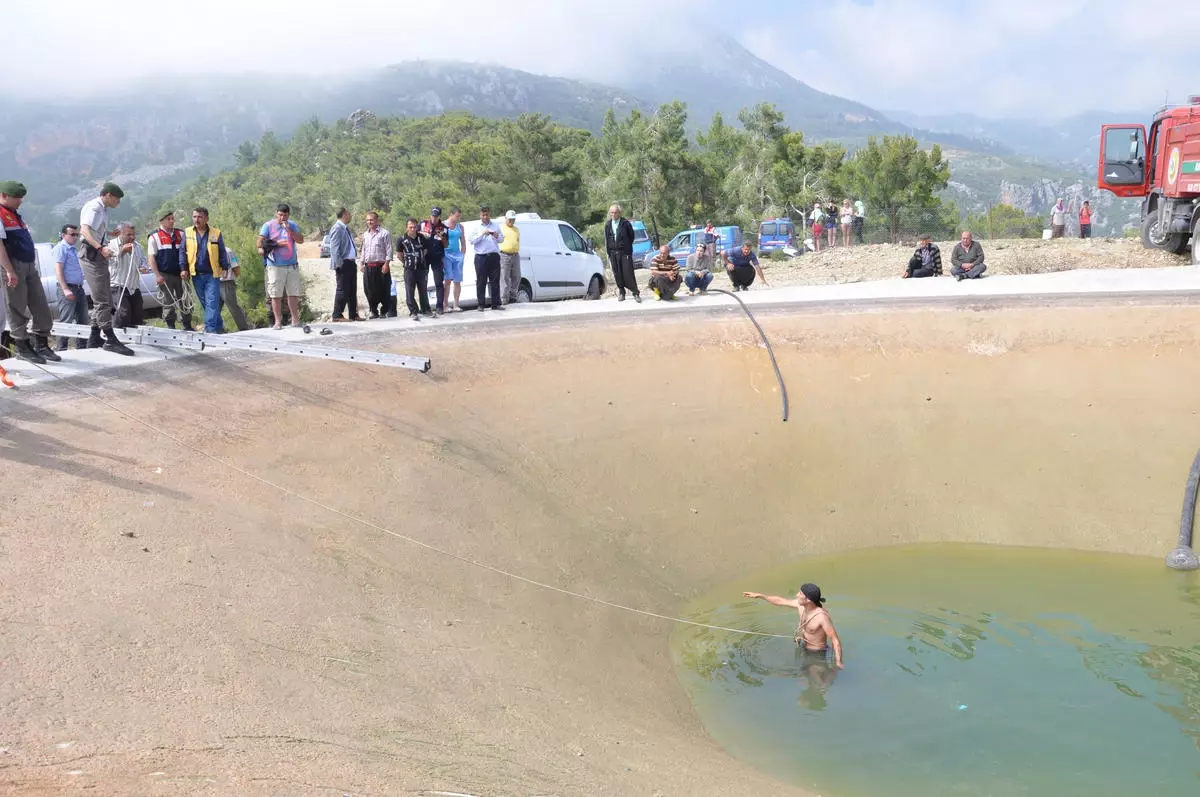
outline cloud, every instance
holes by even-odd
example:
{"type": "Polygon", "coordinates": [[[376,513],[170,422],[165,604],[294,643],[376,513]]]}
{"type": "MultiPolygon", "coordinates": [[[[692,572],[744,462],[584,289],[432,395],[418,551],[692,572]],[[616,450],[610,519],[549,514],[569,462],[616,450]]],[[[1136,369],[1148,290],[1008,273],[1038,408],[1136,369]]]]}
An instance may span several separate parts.
{"type": "MultiPolygon", "coordinates": [[[[916,110],[928,113],[969,112],[992,116],[1060,118],[1091,109],[1148,109],[1160,105],[1167,91],[1175,103],[1200,92],[1200,64],[1200,49],[1171,46],[1161,26],[1148,24],[1144,12],[1119,0],[1007,0],[1003,3],[961,0],[928,0],[919,5],[903,0],[880,0],[867,4],[854,0],[831,0],[813,17],[799,48],[794,33],[774,25],[749,23],[741,38],[754,53],[814,87],[877,107],[916,110]]],[[[1169,27],[1175,31],[1200,29],[1200,4],[1180,3],[1170,7],[1169,27]]]]}
{"type": "Polygon", "coordinates": [[[5,29],[23,31],[6,42],[12,62],[21,63],[24,93],[102,93],[106,85],[148,77],[196,79],[248,71],[307,75],[316,78],[383,66],[405,60],[430,59],[495,63],[544,74],[602,79],[610,71],[636,68],[636,53],[646,47],[670,45],[673,38],[660,36],[659,22],[685,20],[697,10],[721,5],[709,0],[657,0],[652,8],[640,0],[486,0],[458,0],[452,3],[405,0],[360,0],[342,5],[324,0],[209,0],[197,6],[164,6],[160,0],[123,0],[122,4],[99,7],[90,0],[60,0],[20,3],[6,11],[5,29]],[[101,43],[83,44],[87,27],[94,26],[101,43]]]}
{"type": "Polygon", "coordinates": [[[452,3],[406,0],[362,0],[343,6],[323,0],[208,0],[200,6],[164,6],[160,0],[130,0],[99,7],[91,0],[8,3],[5,28],[22,32],[5,42],[24,94],[45,97],[119,95],[122,85],[146,78],[172,79],[181,85],[246,72],[293,74],[314,82],[415,58],[497,63],[538,73],[616,82],[639,70],[648,52],[697,47],[692,30],[703,24],[740,39],[752,52],[816,88],[883,109],[896,108],[936,113],[972,110],[983,115],[1059,117],[1089,109],[1148,109],[1160,105],[1167,91],[1175,102],[1199,92],[1200,48],[1180,46],[1163,31],[1200,31],[1200,3],[1175,3],[1160,25],[1147,23],[1146,11],[1123,0],[922,0],[761,0],[750,7],[740,0],[462,0],[452,3]],[[99,42],[85,43],[91,30],[99,42]]]}

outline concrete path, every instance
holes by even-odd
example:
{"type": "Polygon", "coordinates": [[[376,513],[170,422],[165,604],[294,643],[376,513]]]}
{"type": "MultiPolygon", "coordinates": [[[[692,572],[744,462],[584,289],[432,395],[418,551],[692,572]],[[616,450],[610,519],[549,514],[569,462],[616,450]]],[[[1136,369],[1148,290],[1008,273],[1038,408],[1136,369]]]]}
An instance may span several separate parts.
{"type": "MultiPolygon", "coordinates": [[[[978,301],[1017,299],[1128,298],[1132,300],[1192,296],[1200,297],[1200,268],[1185,266],[1155,269],[1080,270],[1031,275],[998,275],[974,281],[958,282],[949,277],[907,280],[895,279],[834,285],[757,288],[737,295],[751,308],[815,308],[827,306],[861,309],[892,306],[951,306],[978,301]]],[[[719,294],[690,297],[684,292],[673,302],[659,302],[649,293],[641,305],[629,299],[622,303],[610,298],[599,301],[580,300],[514,305],[501,312],[469,310],[415,322],[405,316],[359,323],[313,323],[311,335],[291,327],[279,331],[261,329],[233,334],[261,339],[300,342],[316,346],[371,349],[370,337],[383,333],[463,325],[547,322],[624,313],[671,313],[730,307],[730,298],[719,294]],[[334,331],[333,336],[318,336],[323,327],[334,331]]],[[[130,358],[98,350],[66,351],[63,362],[41,368],[12,358],[0,362],[20,390],[0,388],[0,401],[18,399],[22,394],[57,381],[45,371],[68,378],[95,375],[106,370],[147,367],[173,358],[193,356],[193,352],[136,346],[137,356],[130,358]]]]}

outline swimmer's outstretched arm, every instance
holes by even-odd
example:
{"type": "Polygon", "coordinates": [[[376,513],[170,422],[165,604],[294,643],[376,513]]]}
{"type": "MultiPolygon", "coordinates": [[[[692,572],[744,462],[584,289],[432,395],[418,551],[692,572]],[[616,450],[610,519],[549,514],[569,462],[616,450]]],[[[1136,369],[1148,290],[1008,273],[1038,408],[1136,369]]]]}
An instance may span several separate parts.
{"type": "Polygon", "coordinates": [[[797,600],[793,598],[791,599],[778,596],[771,596],[754,592],[744,592],[742,596],[750,598],[760,599],[777,606],[799,609],[799,604],[797,600]]]}

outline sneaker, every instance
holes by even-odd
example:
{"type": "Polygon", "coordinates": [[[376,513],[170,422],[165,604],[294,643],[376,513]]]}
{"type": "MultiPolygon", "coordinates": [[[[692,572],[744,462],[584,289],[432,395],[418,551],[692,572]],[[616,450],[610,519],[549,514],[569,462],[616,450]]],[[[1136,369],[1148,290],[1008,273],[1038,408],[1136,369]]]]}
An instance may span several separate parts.
{"type": "Polygon", "coordinates": [[[954,275],[955,280],[961,282],[963,278],[963,275],[959,274],[955,274],[957,275],[954,275]]]}
{"type": "Polygon", "coordinates": [[[506,309],[503,305],[494,305],[491,309],[493,310],[502,311],[506,309]]]}
{"type": "Polygon", "coordinates": [[[695,290],[693,289],[689,289],[688,294],[690,296],[694,296],[695,294],[695,290]]]}
{"type": "Polygon", "coordinates": [[[432,310],[431,313],[431,317],[436,319],[440,317],[440,313],[436,310],[432,310]]]}
{"type": "Polygon", "coordinates": [[[409,318],[413,321],[420,321],[420,315],[417,313],[412,313],[409,318]]]}
{"type": "Polygon", "coordinates": [[[619,295],[617,300],[620,302],[626,301],[626,297],[623,293],[619,295]]]}
{"type": "Polygon", "coordinates": [[[642,303],[642,299],[640,295],[641,294],[634,294],[634,298],[635,302],[640,303],[638,304],[642,303]]]}
{"type": "Polygon", "coordinates": [[[653,291],[657,301],[662,301],[662,296],[661,292],[659,288],[654,288],[653,291]]]}
{"type": "Polygon", "coordinates": [[[483,306],[481,305],[477,307],[477,311],[482,312],[484,312],[486,308],[483,306]]]}

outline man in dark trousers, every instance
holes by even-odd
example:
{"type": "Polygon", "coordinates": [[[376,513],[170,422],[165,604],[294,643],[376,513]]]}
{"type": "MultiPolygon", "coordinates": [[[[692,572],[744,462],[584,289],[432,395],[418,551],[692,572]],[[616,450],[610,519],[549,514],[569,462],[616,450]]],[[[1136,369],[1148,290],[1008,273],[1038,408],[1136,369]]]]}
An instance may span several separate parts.
{"type": "Polygon", "coordinates": [[[419,321],[421,313],[429,314],[430,310],[427,288],[428,280],[428,241],[418,233],[418,220],[410,217],[407,221],[405,233],[397,241],[397,253],[403,264],[404,282],[407,307],[412,320],[419,321]]]}
{"type": "MultiPolygon", "coordinates": [[[[434,280],[436,304],[429,312],[434,318],[438,317],[440,308],[444,307],[445,299],[444,272],[445,254],[449,231],[441,219],[442,211],[441,207],[433,207],[429,218],[420,223],[418,230],[426,245],[428,264],[434,280]]],[[[427,287],[422,284],[421,288],[427,295],[427,287]]]]}
{"type": "Polygon", "coordinates": [[[480,228],[468,239],[475,252],[477,311],[485,311],[487,304],[487,295],[490,290],[493,310],[504,310],[500,293],[500,259],[499,244],[503,236],[500,227],[491,220],[490,208],[486,206],[480,208],[480,228]]]}
{"type": "Polygon", "coordinates": [[[618,301],[625,301],[627,289],[632,292],[635,302],[642,303],[636,280],[633,259],[633,249],[634,233],[631,222],[622,217],[622,207],[614,203],[609,210],[610,221],[605,226],[605,237],[606,249],[618,291],[618,301]]]}
{"type": "Polygon", "coordinates": [[[937,277],[943,275],[943,267],[939,248],[931,242],[931,236],[927,234],[922,234],[919,239],[919,245],[910,259],[905,272],[902,278],[918,278],[937,277]]]}
{"type": "Polygon", "coordinates": [[[349,229],[351,215],[347,208],[343,207],[338,210],[336,221],[329,233],[330,268],[336,273],[336,287],[331,321],[360,321],[357,309],[357,285],[358,281],[357,254],[353,236],[349,229]],[[342,314],[348,313],[348,318],[342,314]]]}
{"type": "Polygon", "coordinates": [[[952,263],[951,273],[957,281],[980,278],[986,270],[985,258],[982,248],[978,242],[973,240],[971,232],[964,229],[961,235],[960,243],[956,244],[953,250],[951,259],[952,263]]]}

